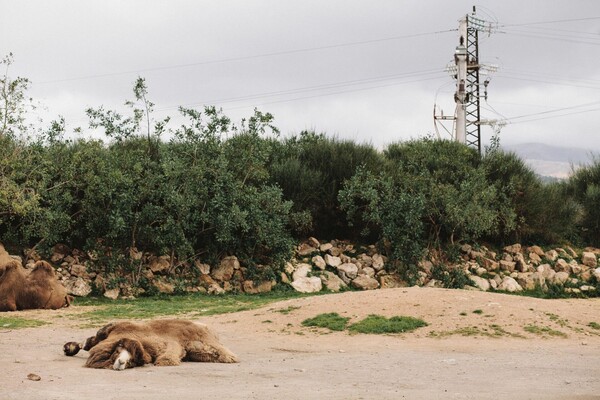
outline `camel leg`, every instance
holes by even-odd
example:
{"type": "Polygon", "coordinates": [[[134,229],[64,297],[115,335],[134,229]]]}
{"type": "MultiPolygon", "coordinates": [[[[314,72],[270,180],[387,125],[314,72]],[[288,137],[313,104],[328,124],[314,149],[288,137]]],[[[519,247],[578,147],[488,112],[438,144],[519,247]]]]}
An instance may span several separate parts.
{"type": "Polygon", "coordinates": [[[17,309],[16,302],[13,300],[7,300],[5,301],[0,301],[0,311],[17,311],[17,309]]]}
{"type": "Polygon", "coordinates": [[[99,343],[108,338],[109,334],[114,327],[116,323],[110,323],[99,329],[95,336],[90,337],[86,340],[84,345],[83,350],[88,351],[99,343]]]}
{"type": "Polygon", "coordinates": [[[181,361],[185,354],[185,352],[181,346],[177,343],[167,343],[165,350],[158,356],[154,362],[154,365],[159,366],[175,366],[180,365],[181,361]]]}
{"type": "Polygon", "coordinates": [[[186,347],[186,351],[185,360],[189,361],[200,362],[239,363],[237,356],[220,344],[212,345],[207,344],[200,341],[192,341],[186,347]]]}

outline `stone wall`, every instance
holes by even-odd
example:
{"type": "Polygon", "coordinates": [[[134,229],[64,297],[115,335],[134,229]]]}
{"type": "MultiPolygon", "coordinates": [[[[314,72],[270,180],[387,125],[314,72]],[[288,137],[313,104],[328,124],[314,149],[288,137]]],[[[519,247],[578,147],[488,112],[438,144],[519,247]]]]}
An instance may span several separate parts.
{"type": "MultiPolygon", "coordinates": [[[[98,255],[87,253],[61,245],[56,245],[49,260],[55,267],[60,281],[73,296],[88,296],[93,289],[109,298],[131,298],[143,294],[145,289],[167,294],[189,292],[216,294],[231,292],[256,294],[270,291],[277,282],[273,280],[257,281],[251,280],[248,269],[234,256],[225,257],[213,266],[198,260],[181,262],[166,255],[160,256],[131,250],[127,259],[116,270],[128,272],[124,274],[109,273],[98,255]]],[[[524,247],[517,243],[498,252],[491,251],[485,247],[461,246],[460,261],[447,267],[461,269],[473,283],[467,288],[483,290],[499,290],[511,292],[540,288],[545,289],[551,284],[565,286],[568,292],[576,293],[596,291],[595,284],[600,281],[600,267],[596,264],[600,249],[587,248],[578,253],[570,247],[546,249],[536,246],[524,247]]],[[[334,292],[347,289],[367,290],[408,286],[401,278],[374,245],[359,248],[351,242],[335,240],[321,243],[316,238],[310,238],[295,248],[294,257],[288,262],[278,278],[279,283],[290,285],[299,292],[308,293],[326,290],[334,292]]],[[[433,265],[440,261],[434,257],[419,263],[417,285],[441,288],[442,282],[432,278],[433,265]]],[[[14,256],[24,262],[26,268],[32,269],[34,262],[42,258],[34,251],[26,250],[24,258],[14,256]]]]}

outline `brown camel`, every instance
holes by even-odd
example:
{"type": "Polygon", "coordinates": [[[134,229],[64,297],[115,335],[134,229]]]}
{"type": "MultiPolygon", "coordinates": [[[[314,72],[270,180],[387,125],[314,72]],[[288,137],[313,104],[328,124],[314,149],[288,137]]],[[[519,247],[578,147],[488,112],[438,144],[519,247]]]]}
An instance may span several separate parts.
{"type": "Polygon", "coordinates": [[[0,311],[12,311],[30,309],[56,309],[69,306],[73,298],[68,295],[66,289],[59,282],[56,277],[55,272],[51,265],[45,261],[37,261],[31,273],[27,274],[25,270],[18,261],[13,260],[4,266],[4,270],[0,277],[0,311]]]}
{"type": "Polygon", "coordinates": [[[110,323],[99,330],[95,336],[88,338],[83,346],[75,342],[66,343],[64,347],[65,354],[71,356],[76,354],[81,347],[90,353],[85,366],[91,368],[104,368],[118,370],[122,370],[151,363],[157,366],[172,366],[179,365],[181,361],[232,363],[238,362],[238,357],[220,343],[215,333],[210,330],[206,325],[184,320],[168,319],[140,323],[128,322],[122,322],[110,323]]]}

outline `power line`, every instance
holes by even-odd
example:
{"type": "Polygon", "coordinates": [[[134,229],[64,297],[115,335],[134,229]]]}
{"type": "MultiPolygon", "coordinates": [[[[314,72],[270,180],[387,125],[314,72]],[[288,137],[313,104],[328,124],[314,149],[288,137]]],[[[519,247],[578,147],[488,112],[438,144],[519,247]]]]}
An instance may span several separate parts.
{"type": "Polygon", "coordinates": [[[157,109],[159,111],[179,108],[181,106],[187,107],[208,104],[219,104],[247,100],[251,100],[283,95],[294,94],[323,89],[335,89],[350,86],[363,85],[369,83],[391,80],[402,78],[422,76],[437,74],[443,75],[445,73],[442,70],[434,69],[433,70],[419,71],[370,78],[330,83],[319,85],[269,92],[257,93],[249,95],[218,99],[207,101],[202,101],[174,106],[168,106],[157,109]]]}
{"type": "MultiPolygon", "coordinates": [[[[512,120],[530,117],[533,116],[549,114],[562,111],[570,110],[578,108],[591,106],[594,105],[600,104],[600,101],[595,101],[593,102],[587,103],[573,106],[558,108],[550,110],[535,113],[527,114],[522,115],[513,117],[509,117],[508,120],[512,121],[512,120]]],[[[592,110],[586,110],[589,111],[594,111],[592,110]]]]}
{"type": "Polygon", "coordinates": [[[527,28],[516,29],[512,28],[505,29],[500,33],[521,33],[535,35],[542,37],[560,38],[569,39],[580,39],[584,41],[596,42],[596,41],[600,40],[600,34],[584,33],[583,32],[575,34],[571,33],[567,33],[558,30],[545,28],[540,31],[540,28],[532,27],[527,28]]]}
{"type": "Polygon", "coordinates": [[[571,81],[581,83],[585,83],[593,85],[600,85],[600,80],[596,79],[580,78],[575,78],[571,77],[567,78],[557,74],[553,74],[523,70],[512,68],[507,68],[503,67],[501,71],[506,71],[512,74],[539,77],[544,77],[555,80],[557,79],[565,81],[571,81]]]}
{"type": "Polygon", "coordinates": [[[297,49],[243,56],[203,61],[193,63],[181,64],[158,67],[145,68],[134,70],[116,72],[75,77],[37,82],[37,84],[46,84],[59,83],[71,81],[91,79],[132,74],[138,74],[146,72],[185,68],[204,65],[207,65],[249,60],[277,56],[294,54],[338,48],[365,45],[389,41],[435,35],[456,31],[456,29],[445,30],[381,38],[353,42],[341,43],[331,45],[297,49]]]}
{"type": "Polygon", "coordinates": [[[598,111],[600,111],[600,108],[596,108],[592,109],[572,112],[558,115],[549,116],[538,118],[529,119],[521,121],[513,122],[509,120],[508,122],[512,124],[518,124],[532,122],[542,120],[552,119],[567,116],[580,114],[598,111]]]}
{"type": "MultiPolygon", "coordinates": [[[[290,102],[301,100],[323,97],[355,92],[372,90],[382,88],[439,79],[445,79],[445,74],[440,76],[412,80],[360,88],[354,89],[340,90],[328,93],[324,93],[286,99],[270,101],[257,104],[251,104],[224,108],[227,110],[231,110],[255,107],[260,107],[266,105],[290,102]]],[[[273,96],[273,92],[262,95],[244,96],[242,97],[225,99],[218,101],[210,101],[184,105],[188,107],[192,106],[209,105],[218,105],[224,103],[242,100],[248,100],[266,98],[273,96]]],[[[178,105],[158,108],[153,111],[159,112],[177,109],[181,106],[178,105]]],[[[88,119],[82,118],[76,118],[78,119],[68,120],[69,123],[78,122],[84,122],[88,119]]],[[[281,94],[294,94],[299,92],[292,90],[290,91],[281,91],[281,94]]],[[[329,89],[334,88],[340,88],[348,85],[330,86],[329,89]]],[[[295,89],[301,91],[308,88],[295,89]]],[[[432,74],[430,72],[421,75],[432,74]]]]}
{"type": "Polygon", "coordinates": [[[289,102],[314,98],[323,97],[340,94],[370,90],[389,87],[407,84],[439,79],[446,78],[443,76],[435,77],[395,83],[383,85],[374,86],[363,88],[357,89],[353,89],[328,93],[295,98],[292,99],[280,100],[253,105],[228,108],[229,109],[235,109],[252,107],[268,105],[272,104],[289,102]]]}
{"type": "Polygon", "coordinates": [[[553,81],[549,81],[540,79],[522,78],[513,76],[509,76],[502,74],[498,74],[496,78],[504,79],[508,79],[524,81],[543,83],[560,86],[576,87],[590,89],[600,90],[600,87],[596,86],[583,85],[564,83],[553,81]]]}
{"type": "Polygon", "coordinates": [[[525,27],[525,29],[530,29],[540,31],[554,32],[567,33],[586,36],[600,36],[600,33],[594,32],[589,32],[570,30],[561,29],[553,28],[539,27],[535,26],[531,26],[529,27],[525,27]]]}
{"type": "Polygon", "coordinates": [[[548,24],[557,23],[574,22],[592,20],[600,20],[600,16],[596,16],[594,17],[590,17],[571,19],[554,20],[546,21],[541,21],[525,23],[515,24],[503,24],[499,26],[501,27],[516,26],[524,26],[533,25],[548,24]]]}
{"type": "Polygon", "coordinates": [[[582,44],[594,45],[596,46],[600,45],[600,41],[594,41],[593,42],[594,38],[582,38],[587,40],[576,40],[576,38],[571,37],[567,36],[544,34],[539,33],[524,31],[512,30],[506,30],[502,31],[497,31],[500,33],[517,36],[534,38],[538,39],[542,39],[559,41],[582,44]]]}

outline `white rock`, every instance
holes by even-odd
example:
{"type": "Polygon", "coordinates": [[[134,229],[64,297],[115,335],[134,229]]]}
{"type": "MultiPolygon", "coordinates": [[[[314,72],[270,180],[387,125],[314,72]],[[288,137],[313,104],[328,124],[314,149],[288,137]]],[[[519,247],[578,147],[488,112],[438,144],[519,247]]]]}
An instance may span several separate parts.
{"type": "Polygon", "coordinates": [[[343,263],[345,264],[341,264],[337,267],[338,273],[343,272],[345,276],[349,278],[349,279],[353,279],[357,277],[358,272],[358,268],[355,264],[351,263],[343,263]]]}
{"type": "Polygon", "coordinates": [[[87,272],[87,269],[85,265],[77,264],[73,264],[70,269],[71,276],[72,275],[77,277],[81,277],[85,279],[89,278],[89,276],[87,272]]]}
{"type": "Polygon", "coordinates": [[[372,267],[373,261],[372,257],[364,253],[363,253],[358,256],[358,260],[363,267],[372,267]]]}
{"type": "Polygon", "coordinates": [[[325,271],[320,277],[324,286],[329,290],[334,292],[338,292],[343,288],[347,287],[346,283],[334,273],[329,271],[325,271]]]}
{"type": "Polygon", "coordinates": [[[553,278],[553,282],[556,284],[564,284],[569,278],[569,274],[566,272],[562,271],[556,273],[553,278]]]}
{"type": "Polygon", "coordinates": [[[486,279],[476,275],[472,276],[470,276],[471,282],[472,280],[476,287],[483,291],[486,291],[490,289],[490,282],[486,279]]]}
{"type": "Polygon", "coordinates": [[[547,280],[551,281],[556,273],[551,267],[549,264],[543,264],[537,267],[537,272],[542,275],[541,276],[547,280]]]}
{"type": "Polygon", "coordinates": [[[325,259],[326,264],[334,268],[342,264],[341,258],[336,256],[331,256],[333,255],[326,254],[324,259],[325,259]]]}
{"type": "Polygon", "coordinates": [[[522,247],[520,243],[519,245],[518,243],[510,246],[506,246],[503,250],[508,253],[515,254],[520,252],[522,247]]]}
{"type": "Polygon", "coordinates": [[[541,257],[536,253],[533,252],[529,253],[529,259],[532,264],[537,265],[541,262],[541,257]]]}
{"type": "Polygon", "coordinates": [[[75,279],[70,279],[65,282],[64,285],[66,289],[68,294],[76,296],[84,297],[90,294],[92,290],[90,286],[83,278],[79,277],[75,279]]]}
{"type": "Polygon", "coordinates": [[[115,300],[118,298],[119,294],[119,288],[113,288],[115,289],[110,289],[105,291],[103,295],[104,295],[104,297],[114,300],[115,300]]]}
{"type": "Polygon", "coordinates": [[[296,268],[292,275],[292,280],[295,281],[301,278],[305,278],[312,269],[311,265],[305,263],[301,263],[297,265],[296,264],[296,268]]]}
{"type": "Polygon", "coordinates": [[[322,270],[325,270],[326,266],[326,263],[324,259],[319,255],[312,257],[312,263],[318,268],[322,270]]]}
{"type": "Polygon", "coordinates": [[[514,278],[510,277],[504,277],[504,278],[501,283],[498,287],[499,290],[501,290],[509,292],[513,292],[522,291],[523,289],[516,281],[514,278]]]}
{"type": "Polygon", "coordinates": [[[592,252],[584,252],[581,259],[582,259],[582,264],[583,264],[592,268],[597,266],[597,260],[596,255],[592,252]]]}
{"type": "Polygon", "coordinates": [[[303,293],[311,293],[318,292],[322,290],[322,282],[319,277],[313,276],[315,277],[304,277],[293,281],[291,285],[297,291],[303,293]]]}
{"type": "Polygon", "coordinates": [[[559,256],[558,252],[555,250],[550,250],[545,253],[545,256],[548,260],[555,261],[559,256]]]}
{"type": "Polygon", "coordinates": [[[358,271],[358,275],[364,275],[368,276],[372,278],[375,277],[376,271],[371,267],[367,267],[363,268],[358,271]]]}
{"type": "Polygon", "coordinates": [[[235,271],[240,268],[240,264],[236,256],[229,256],[223,258],[218,266],[213,270],[211,275],[216,281],[223,282],[231,280],[235,271]]]}
{"type": "Polygon", "coordinates": [[[352,281],[352,286],[359,289],[364,290],[371,290],[379,288],[379,283],[377,280],[366,275],[361,275],[352,281]]]}
{"type": "Polygon", "coordinates": [[[516,264],[516,262],[512,261],[501,260],[500,263],[500,269],[507,271],[512,273],[514,271],[516,264]]]}
{"type": "Polygon", "coordinates": [[[326,252],[332,248],[334,246],[330,243],[323,243],[325,244],[321,244],[321,246],[319,248],[321,252],[326,252]]]}
{"type": "Polygon", "coordinates": [[[528,249],[530,252],[535,254],[540,257],[543,256],[544,256],[544,252],[542,248],[538,246],[530,246],[528,249]]]}
{"type": "Polygon", "coordinates": [[[218,295],[226,293],[225,292],[225,291],[218,283],[214,283],[210,285],[207,291],[208,294],[214,294],[218,295]]]}
{"type": "Polygon", "coordinates": [[[560,258],[555,262],[554,269],[556,272],[560,272],[562,271],[566,272],[570,272],[571,270],[570,264],[565,261],[564,259],[560,258]]]}
{"type": "Polygon", "coordinates": [[[319,248],[321,245],[319,241],[315,238],[314,237],[310,237],[307,241],[312,247],[319,248]]]}
{"type": "Polygon", "coordinates": [[[377,271],[379,271],[383,269],[385,264],[385,261],[383,256],[379,254],[374,254],[372,257],[372,268],[376,270],[377,271]]]}

